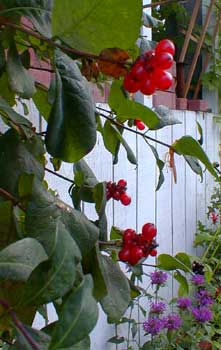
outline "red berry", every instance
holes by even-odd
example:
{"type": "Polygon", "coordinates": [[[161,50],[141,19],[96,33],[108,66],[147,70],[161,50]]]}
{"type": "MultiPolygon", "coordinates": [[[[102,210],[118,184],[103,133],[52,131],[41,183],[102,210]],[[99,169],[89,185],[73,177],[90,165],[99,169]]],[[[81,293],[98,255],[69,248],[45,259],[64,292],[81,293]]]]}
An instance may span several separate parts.
{"type": "Polygon", "coordinates": [[[134,125],[140,130],[144,130],[145,128],[145,124],[140,120],[136,119],[134,122],[134,125]]]}
{"type": "Polygon", "coordinates": [[[150,251],[150,255],[154,257],[157,255],[157,251],[158,250],[154,249],[150,251]]]}
{"type": "Polygon", "coordinates": [[[145,95],[152,95],[155,91],[156,88],[155,81],[150,79],[148,79],[144,81],[143,80],[140,86],[140,91],[145,95]]]}
{"type": "Polygon", "coordinates": [[[127,243],[128,242],[132,241],[132,240],[135,236],[136,233],[135,230],[131,229],[126,229],[123,234],[123,241],[127,243]]]}
{"type": "Polygon", "coordinates": [[[120,195],[120,200],[122,204],[126,206],[130,204],[131,202],[131,198],[132,197],[128,196],[125,192],[120,195]]]}
{"type": "Polygon", "coordinates": [[[130,256],[128,260],[128,262],[132,265],[133,265],[137,264],[140,259],[144,256],[143,253],[142,249],[140,247],[136,246],[135,246],[131,248],[130,252],[130,256]]]}
{"type": "Polygon", "coordinates": [[[141,81],[147,78],[147,73],[143,65],[143,63],[138,62],[134,64],[131,69],[130,73],[135,81],[141,81]]]}
{"type": "Polygon", "coordinates": [[[151,240],[155,237],[157,233],[157,229],[155,225],[151,223],[145,223],[147,224],[143,225],[142,230],[142,236],[147,240],[151,240]]]}
{"type": "Polygon", "coordinates": [[[155,83],[157,88],[159,88],[161,90],[166,90],[170,88],[173,82],[173,78],[171,74],[171,73],[168,72],[161,69],[156,69],[154,73],[153,74],[153,80],[155,83]]]}
{"type": "Polygon", "coordinates": [[[128,186],[127,185],[127,181],[123,179],[120,179],[117,184],[117,186],[124,187],[128,186]]]}
{"type": "Polygon", "coordinates": [[[125,89],[126,90],[131,93],[134,93],[138,91],[140,86],[140,83],[134,80],[133,76],[129,73],[125,76],[124,80],[123,85],[125,89]]]}
{"type": "Polygon", "coordinates": [[[157,56],[156,54],[156,60],[157,68],[164,69],[168,69],[172,67],[173,63],[173,57],[170,53],[166,52],[160,52],[160,54],[159,52],[157,56]]]}
{"type": "Polygon", "coordinates": [[[119,259],[124,262],[127,262],[129,260],[130,256],[130,250],[127,248],[122,248],[118,254],[119,259]]]}
{"type": "Polygon", "coordinates": [[[120,193],[118,191],[114,191],[116,192],[113,192],[112,197],[116,200],[118,201],[120,198],[120,193]]]}
{"type": "Polygon", "coordinates": [[[174,44],[171,40],[165,39],[164,39],[160,41],[157,45],[155,49],[155,51],[156,55],[161,52],[167,52],[169,53],[173,56],[175,53],[175,48],[174,44]]]}

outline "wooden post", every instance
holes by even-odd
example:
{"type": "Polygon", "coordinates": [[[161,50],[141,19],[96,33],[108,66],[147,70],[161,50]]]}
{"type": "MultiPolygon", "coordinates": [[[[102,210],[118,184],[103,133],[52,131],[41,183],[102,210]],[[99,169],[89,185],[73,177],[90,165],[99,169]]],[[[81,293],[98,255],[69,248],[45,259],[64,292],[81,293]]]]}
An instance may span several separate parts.
{"type": "Polygon", "coordinates": [[[188,47],[191,36],[192,31],[195,24],[196,19],[199,9],[201,2],[201,0],[196,0],[195,3],[189,25],[186,33],[184,42],[180,56],[178,60],[178,62],[184,62],[184,61],[188,47]]]}
{"type": "Polygon", "coordinates": [[[188,93],[193,75],[197,62],[203,42],[205,37],[206,31],[208,27],[212,12],[212,9],[215,3],[215,0],[211,0],[210,6],[208,8],[204,25],[203,25],[201,34],[197,45],[195,53],[193,59],[192,63],[189,70],[185,87],[184,93],[184,97],[186,97],[188,93]]]}
{"type": "MultiPolygon", "coordinates": [[[[197,99],[201,85],[202,85],[202,75],[204,74],[209,63],[210,58],[212,54],[212,52],[207,52],[204,59],[202,70],[200,74],[200,76],[195,89],[194,95],[194,99],[197,99]]],[[[212,39],[212,47],[211,49],[215,48],[215,44],[217,35],[219,31],[221,22],[221,10],[220,8],[219,12],[215,27],[213,32],[212,39]]]]}

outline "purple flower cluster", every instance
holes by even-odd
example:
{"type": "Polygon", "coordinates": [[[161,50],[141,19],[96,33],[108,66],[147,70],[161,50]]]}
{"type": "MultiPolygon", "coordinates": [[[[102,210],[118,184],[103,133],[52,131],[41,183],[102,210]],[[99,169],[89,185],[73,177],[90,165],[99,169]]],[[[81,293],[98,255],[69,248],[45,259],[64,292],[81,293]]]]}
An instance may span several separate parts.
{"type": "Polygon", "coordinates": [[[166,309],[166,304],[163,302],[154,302],[156,303],[151,303],[150,312],[151,313],[159,314],[163,313],[166,309]]]}
{"type": "Polygon", "coordinates": [[[199,274],[195,274],[197,275],[192,276],[192,283],[196,285],[197,286],[204,284],[205,282],[204,276],[199,274]]]}
{"type": "Polygon", "coordinates": [[[201,289],[197,291],[195,295],[196,299],[200,306],[205,306],[212,305],[214,301],[213,300],[213,299],[208,291],[204,289],[201,289]]]}
{"type": "Polygon", "coordinates": [[[182,322],[182,321],[179,315],[174,313],[172,314],[170,314],[164,318],[164,328],[168,328],[166,329],[171,330],[177,329],[181,326],[182,322]]]}
{"type": "Polygon", "coordinates": [[[192,310],[192,314],[196,321],[202,323],[209,321],[212,319],[212,311],[206,307],[205,306],[201,306],[199,307],[193,307],[192,310]]]}
{"type": "Polygon", "coordinates": [[[177,304],[178,308],[179,308],[183,310],[187,309],[191,306],[192,302],[192,300],[190,298],[186,297],[179,297],[177,300],[177,304]]]}
{"type": "Polygon", "coordinates": [[[164,284],[167,280],[168,276],[165,272],[158,270],[155,271],[150,274],[151,283],[154,284],[159,285],[164,284]]]}
{"type": "Polygon", "coordinates": [[[154,335],[158,334],[163,328],[164,327],[164,323],[162,319],[154,317],[150,317],[147,321],[144,321],[143,326],[144,330],[149,334],[154,335]]]}

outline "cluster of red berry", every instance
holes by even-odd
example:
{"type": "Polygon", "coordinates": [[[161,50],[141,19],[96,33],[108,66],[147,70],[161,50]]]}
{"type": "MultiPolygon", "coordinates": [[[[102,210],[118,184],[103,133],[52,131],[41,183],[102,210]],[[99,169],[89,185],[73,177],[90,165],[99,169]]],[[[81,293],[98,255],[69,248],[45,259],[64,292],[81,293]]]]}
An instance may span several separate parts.
{"type": "Polygon", "coordinates": [[[142,228],[142,233],[138,234],[132,229],[126,229],[123,233],[123,246],[118,255],[120,260],[124,262],[128,262],[129,264],[133,265],[137,264],[139,260],[150,255],[156,257],[157,253],[156,247],[158,246],[155,239],[157,232],[156,226],[151,223],[146,223],[142,228]]]}
{"type": "Polygon", "coordinates": [[[172,41],[165,39],[159,42],[154,50],[147,51],[136,60],[131,69],[129,73],[125,76],[123,84],[125,89],[126,90],[131,93],[134,93],[140,90],[143,94],[148,95],[152,95],[156,89],[165,90],[169,89],[172,84],[173,80],[171,73],[165,71],[173,66],[173,57],[175,53],[175,47],[172,41]]]}
{"type": "Polygon", "coordinates": [[[126,206],[130,204],[131,202],[131,197],[126,193],[127,187],[127,183],[124,179],[120,179],[117,183],[113,182],[110,181],[106,183],[106,197],[108,201],[111,197],[112,198],[118,201],[120,200],[121,203],[126,206]]]}

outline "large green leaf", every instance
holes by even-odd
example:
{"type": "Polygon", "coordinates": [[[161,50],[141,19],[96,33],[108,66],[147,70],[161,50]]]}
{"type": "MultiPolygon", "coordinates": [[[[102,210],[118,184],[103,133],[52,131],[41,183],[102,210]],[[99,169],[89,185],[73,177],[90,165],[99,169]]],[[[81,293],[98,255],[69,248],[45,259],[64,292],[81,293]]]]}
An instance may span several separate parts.
{"type": "Polygon", "coordinates": [[[5,8],[0,11],[0,15],[4,15],[8,17],[16,15],[24,16],[30,19],[35,28],[43,35],[47,37],[51,37],[51,11],[53,0],[2,0],[1,3],[5,8]]]}
{"type": "Polygon", "coordinates": [[[16,240],[17,236],[16,232],[14,219],[13,214],[13,205],[11,201],[5,201],[1,203],[0,204],[0,247],[1,249],[16,240]]]}
{"type": "Polygon", "coordinates": [[[73,1],[65,0],[55,0],[52,15],[52,31],[54,36],[58,36],[69,45],[78,49],[98,54],[102,49],[109,48],[118,47],[126,50],[133,49],[140,32],[142,12],[142,0],[127,0],[127,2],[120,0],[71,0],[73,1]]]}
{"type": "Polygon", "coordinates": [[[191,270],[191,265],[189,257],[186,253],[179,253],[174,257],[168,254],[160,254],[158,257],[158,263],[160,268],[170,271],[171,270],[175,270],[179,269],[184,271],[186,272],[190,272],[191,270]]]}
{"type": "Polygon", "coordinates": [[[13,91],[21,97],[23,98],[27,98],[28,99],[32,97],[36,91],[35,88],[34,82],[31,76],[28,72],[23,66],[19,55],[15,44],[12,42],[9,48],[7,58],[7,71],[9,80],[9,84],[12,90],[13,91]]]}
{"type": "MultiPolygon", "coordinates": [[[[43,332],[26,325],[22,325],[27,332],[32,338],[35,342],[39,349],[44,350],[48,350],[48,349],[50,342],[50,336],[43,332]]],[[[12,349],[19,350],[33,350],[32,346],[24,336],[17,328],[16,330],[16,340],[14,344],[13,345],[12,349]]]]}
{"type": "Polygon", "coordinates": [[[154,111],[157,115],[159,119],[159,121],[157,125],[153,128],[151,128],[149,129],[157,130],[162,128],[166,126],[174,125],[178,124],[182,124],[182,122],[180,120],[173,116],[172,111],[167,107],[162,105],[158,105],[154,110],[154,111]]]}
{"type": "Polygon", "coordinates": [[[187,135],[182,137],[174,142],[172,146],[173,148],[178,154],[186,156],[191,156],[196,158],[202,162],[210,173],[215,177],[217,178],[217,174],[212,165],[208,157],[200,145],[195,139],[190,136],[187,135]]]}
{"type": "Polygon", "coordinates": [[[17,133],[13,130],[8,130],[4,135],[0,136],[0,183],[2,188],[14,195],[18,197],[18,183],[20,175],[24,173],[30,174],[34,174],[39,180],[43,180],[44,174],[44,167],[42,163],[37,160],[42,160],[44,153],[44,149],[40,137],[36,136],[32,137],[31,139],[26,141],[22,141],[17,133]]]}
{"type": "Polygon", "coordinates": [[[0,252],[0,278],[8,280],[13,280],[26,281],[32,272],[41,262],[45,261],[48,257],[42,245],[36,240],[32,238],[25,238],[9,245],[0,252]]]}
{"type": "Polygon", "coordinates": [[[80,260],[80,255],[78,247],[67,231],[62,223],[58,220],[49,220],[42,216],[39,220],[39,224],[33,223],[33,227],[32,234],[41,242],[49,256],[49,261],[41,264],[34,270],[27,282],[23,302],[27,304],[38,305],[54,300],[66,294],[73,284],[76,278],[77,266],[80,260]]]}
{"type": "Polygon", "coordinates": [[[117,118],[121,123],[128,119],[139,119],[143,121],[148,128],[153,129],[159,124],[160,120],[155,112],[149,108],[135,101],[128,99],[125,93],[122,88],[122,81],[117,80],[112,84],[108,100],[110,106],[116,114],[117,118]]]}
{"type": "Polygon", "coordinates": [[[51,109],[51,106],[48,101],[48,92],[46,91],[42,88],[38,88],[37,91],[33,97],[33,100],[42,117],[44,117],[47,122],[48,120],[51,109]]]}
{"type": "Polygon", "coordinates": [[[56,350],[60,348],[69,347],[73,345],[78,343],[85,338],[88,334],[94,327],[97,321],[98,315],[98,311],[97,304],[95,300],[92,295],[93,284],[91,276],[87,275],[82,282],[78,288],[71,293],[65,302],[63,306],[61,311],[58,315],[59,319],[55,324],[52,334],[52,341],[50,346],[50,350],[56,350]]]}
{"type": "Polygon", "coordinates": [[[127,308],[130,301],[130,290],[128,281],[126,277],[120,268],[118,264],[113,262],[109,257],[105,256],[101,256],[99,261],[102,274],[106,285],[107,291],[107,295],[101,299],[101,305],[105,313],[107,314],[109,322],[118,322],[123,315],[127,308]]]}
{"type": "MultiPolygon", "coordinates": [[[[83,256],[87,254],[93,247],[99,236],[99,231],[97,227],[87,219],[87,217],[83,214],[69,206],[47,191],[42,185],[42,184],[36,181],[33,187],[33,191],[31,200],[27,208],[27,226],[29,233],[33,232],[33,227],[38,226],[39,220],[42,216],[45,220],[51,218],[53,224],[54,220],[59,218],[64,225],[66,229],[72,237],[79,247],[83,256]]],[[[42,230],[44,230],[44,223],[42,226],[42,230]]],[[[36,235],[38,231],[36,228],[36,235]]]]}
{"type": "Polygon", "coordinates": [[[85,337],[83,340],[76,344],[70,347],[66,348],[61,348],[63,349],[59,348],[58,350],[88,350],[92,349],[90,347],[90,339],[89,337],[85,337]]]}
{"type": "Polygon", "coordinates": [[[56,97],[50,114],[46,137],[46,144],[48,152],[55,157],[68,162],[75,162],[79,160],[92,150],[96,141],[96,123],[93,103],[87,81],[82,75],[76,63],[69,57],[57,50],[55,57],[56,71],[56,97]]]}
{"type": "Polygon", "coordinates": [[[181,296],[188,295],[189,291],[189,285],[187,279],[184,275],[179,272],[181,271],[175,271],[173,275],[174,277],[179,283],[178,295],[181,296]]]}
{"type": "Polygon", "coordinates": [[[98,182],[98,181],[95,175],[90,167],[88,166],[87,162],[83,159],[81,159],[81,160],[75,163],[74,166],[74,173],[79,172],[83,173],[83,181],[84,185],[86,185],[90,187],[94,187],[98,182]]]}
{"type": "Polygon", "coordinates": [[[100,230],[100,232],[99,239],[103,241],[107,241],[107,219],[105,211],[106,205],[106,184],[104,183],[99,183],[94,187],[93,191],[93,195],[95,202],[95,208],[99,218],[98,226],[100,230]]]}

